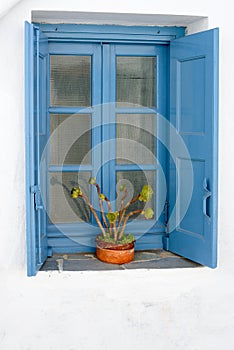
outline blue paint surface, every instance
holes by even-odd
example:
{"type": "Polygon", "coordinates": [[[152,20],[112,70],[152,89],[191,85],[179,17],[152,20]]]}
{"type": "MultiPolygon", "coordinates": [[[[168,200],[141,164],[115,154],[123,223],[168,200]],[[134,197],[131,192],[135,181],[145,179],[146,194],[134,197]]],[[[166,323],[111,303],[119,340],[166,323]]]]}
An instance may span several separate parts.
{"type": "Polygon", "coordinates": [[[213,268],[217,266],[217,212],[218,138],[218,29],[212,30],[177,39],[171,42],[171,121],[186,144],[190,154],[194,180],[193,191],[190,204],[184,218],[180,217],[180,211],[183,205],[183,177],[186,171],[185,163],[190,160],[177,159],[180,163],[179,174],[175,173],[175,165],[171,160],[170,173],[170,183],[169,200],[171,208],[175,205],[176,195],[181,196],[177,210],[178,220],[177,226],[169,236],[169,250],[202,264],[213,268]]]}
{"type": "Polygon", "coordinates": [[[35,275],[46,259],[48,246],[47,244],[46,223],[46,214],[41,199],[40,193],[41,187],[45,186],[45,182],[46,170],[42,179],[39,170],[39,166],[44,145],[47,140],[45,131],[46,105],[43,98],[44,94],[42,87],[44,83],[43,78],[46,72],[47,44],[46,46],[47,39],[42,36],[34,26],[26,22],[25,25],[25,69],[26,73],[25,96],[26,98],[25,103],[26,117],[25,121],[26,145],[26,209],[27,255],[27,271],[29,276],[35,275]]]}

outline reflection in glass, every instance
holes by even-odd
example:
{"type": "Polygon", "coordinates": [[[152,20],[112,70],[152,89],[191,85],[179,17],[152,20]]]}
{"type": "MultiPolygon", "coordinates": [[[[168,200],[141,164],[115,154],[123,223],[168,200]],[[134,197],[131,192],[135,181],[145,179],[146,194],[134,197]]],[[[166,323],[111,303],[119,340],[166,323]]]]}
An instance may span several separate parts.
{"type": "MultiPolygon", "coordinates": [[[[125,204],[135,196],[140,193],[144,185],[150,185],[154,190],[155,186],[155,171],[144,171],[138,170],[136,171],[117,171],[116,182],[117,180],[117,193],[119,194],[117,198],[117,208],[119,208],[122,196],[118,189],[120,185],[125,185],[128,191],[128,196],[123,204],[125,204]]],[[[152,208],[155,212],[155,192],[149,202],[141,202],[138,200],[134,203],[127,209],[126,213],[136,210],[141,209],[152,208]]],[[[130,218],[134,219],[136,218],[143,221],[144,217],[145,216],[137,214],[135,217],[134,215],[130,218]]]]}
{"type": "Polygon", "coordinates": [[[91,106],[91,56],[79,56],[57,55],[50,55],[50,106],[91,106]]]}
{"type": "Polygon", "coordinates": [[[79,184],[83,192],[88,196],[90,196],[90,186],[88,183],[90,176],[90,172],[79,172],[81,173],[73,172],[54,172],[50,174],[50,203],[49,214],[51,223],[66,223],[79,222],[83,221],[88,222],[90,221],[90,212],[88,207],[82,198],[75,199],[71,198],[71,189],[79,184]]]}
{"type": "Polygon", "coordinates": [[[155,126],[156,122],[155,115],[149,114],[130,114],[120,115],[120,114],[116,116],[116,146],[116,160],[117,164],[128,164],[132,163],[139,164],[151,164],[155,163],[155,157],[156,153],[155,148],[156,143],[155,138],[155,126]],[[129,140],[135,141],[130,143],[129,140]],[[129,124],[122,124],[126,122],[129,124]]]}
{"type": "Polygon", "coordinates": [[[135,104],[143,106],[152,107],[156,106],[156,57],[144,57],[122,56],[117,56],[116,79],[116,101],[120,107],[126,103],[135,104]]]}
{"type": "Polygon", "coordinates": [[[58,128],[55,134],[51,137],[50,142],[50,165],[75,164],[91,164],[90,148],[91,150],[91,119],[90,115],[86,114],[76,114],[71,116],[69,115],[60,115],[50,114],[50,135],[58,128]],[[75,141],[71,146],[71,143],[73,140],[75,141]]]}

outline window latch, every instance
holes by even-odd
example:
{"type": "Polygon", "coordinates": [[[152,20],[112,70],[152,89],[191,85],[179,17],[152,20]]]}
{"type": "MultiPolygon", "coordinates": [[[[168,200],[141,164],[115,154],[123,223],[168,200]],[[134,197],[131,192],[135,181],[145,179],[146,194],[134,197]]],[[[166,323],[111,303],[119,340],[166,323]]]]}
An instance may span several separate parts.
{"type": "Polygon", "coordinates": [[[208,215],[207,205],[207,201],[210,196],[211,196],[212,192],[209,190],[208,189],[207,179],[205,178],[204,177],[203,186],[204,191],[203,198],[203,215],[209,220],[211,219],[209,213],[208,215]]]}
{"type": "Polygon", "coordinates": [[[31,193],[35,194],[34,195],[34,200],[35,210],[43,210],[43,206],[41,202],[41,194],[40,189],[38,185],[36,185],[31,187],[31,193]]]}

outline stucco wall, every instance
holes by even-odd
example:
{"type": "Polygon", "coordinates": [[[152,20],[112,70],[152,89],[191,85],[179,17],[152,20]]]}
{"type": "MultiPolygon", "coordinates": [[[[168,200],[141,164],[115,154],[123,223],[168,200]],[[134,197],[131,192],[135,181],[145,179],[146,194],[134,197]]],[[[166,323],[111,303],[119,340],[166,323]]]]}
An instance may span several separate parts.
{"type": "Polygon", "coordinates": [[[0,21],[0,84],[1,120],[0,154],[1,174],[0,189],[2,204],[0,210],[0,265],[1,277],[0,300],[0,348],[4,350],[23,350],[56,349],[61,350],[120,349],[199,350],[228,350],[234,348],[234,300],[233,267],[234,227],[232,220],[234,209],[232,198],[234,191],[233,133],[234,121],[232,108],[233,64],[234,49],[233,45],[231,1],[211,1],[197,0],[193,2],[182,0],[166,0],[162,2],[147,0],[140,2],[129,0],[121,0],[114,2],[102,0],[97,1],[27,0],[20,2],[5,16],[0,21]],[[117,271],[109,272],[40,273],[34,278],[26,278],[25,255],[24,132],[24,20],[30,20],[31,10],[59,10],[180,14],[209,16],[209,28],[220,27],[220,163],[219,248],[219,267],[214,270],[203,268],[198,269],[117,271]]]}

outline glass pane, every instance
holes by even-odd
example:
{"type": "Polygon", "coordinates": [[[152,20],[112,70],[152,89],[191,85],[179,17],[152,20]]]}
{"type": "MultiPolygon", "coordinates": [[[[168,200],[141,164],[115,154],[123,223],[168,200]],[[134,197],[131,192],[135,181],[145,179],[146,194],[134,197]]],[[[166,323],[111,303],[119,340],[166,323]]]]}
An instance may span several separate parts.
{"type": "Polygon", "coordinates": [[[155,134],[155,128],[156,122],[155,115],[131,114],[126,114],[124,115],[117,115],[116,118],[116,160],[117,164],[128,164],[132,163],[139,164],[151,164],[155,163],[156,149],[155,151],[156,143],[155,136],[150,133],[149,131],[155,134]],[[126,122],[129,124],[122,124],[126,122]]]}
{"type": "MultiPolygon", "coordinates": [[[[118,192],[117,201],[117,210],[119,210],[122,196],[121,192],[118,190],[120,185],[125,185],[128,191],[128,195],[123,204],[125,204],[135,196],[140,193],[144,185],[150,185],[154,190],[155,186],[155,171],[144,171],[139,170],[135,171],[117,171],[116,177],[117,185],[117,194],[118,192]]],[[[136,210],[150,207],[155,211],[155,193],[154,193],[151,200],[145,203],[138,200],[129,207],[126,213],[136,210]]],[[[138,214],[133,216],[130,218],[135,219],[136,217],[140,220],[144,219],[144,216],[138,214]]]]}
{"type": "Polygon", "coordinates": [[[90,176],[90,172],[65,172],[61,173],[55,172],[50,174],[50,207],[49,214],[51,223],[64,223],[79,222],[83,221],[88,222],[90,221],[90,213],[88,207],[82,198],[72,199],[70,193],[71,193],[71,189],[79,183],[79,185],[84,193],[88,196],[90,196],[90,186],[88,183],[90,176]]]}
{"type": "Polygon", "coordinates": [[[50,139],[50,165],[75,164],[81,164],[81,163],[86,165],[91,163],[91,157],[90,153],[91,145],[91,115],[86,114],[64,115],[50,114],[50,135],[53,135],[50,139]],[[53,134],[54,130],[56,132],[53,134]]]}
{"type": "Polygon", "coordinates": [[[50,55],[50,106],[91,106],[91,56],[78,56],[56,55],[50,55]]]}
{"type": "Polygon", "coordinates": [[[119,107],[126,104],[126,103],[135,104],[143,106],[152,107],[156,105],[156,61],[156,57],[133,57],[123,56],[125,57],[118,56],[117,59],[116,76],[117,74],[116,83],[116,101],[119,107]]]}

